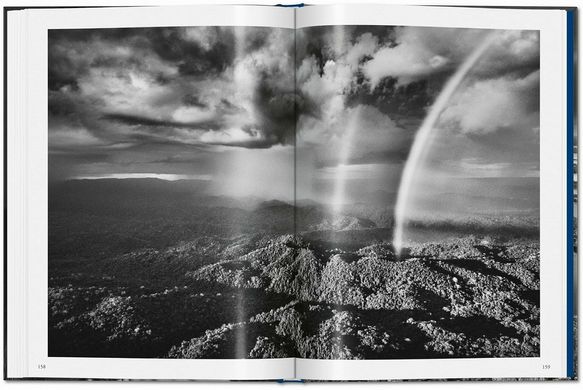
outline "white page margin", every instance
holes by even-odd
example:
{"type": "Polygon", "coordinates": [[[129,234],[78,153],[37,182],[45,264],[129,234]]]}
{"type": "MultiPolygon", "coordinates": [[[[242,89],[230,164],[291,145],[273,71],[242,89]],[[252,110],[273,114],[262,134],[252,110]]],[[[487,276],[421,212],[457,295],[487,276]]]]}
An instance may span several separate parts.
{"type": "Polygon", "coordinates": [[[541,63],[540,154],[540,185],[541,328],[541,355],[537,358],[507,358],[376,360],[320,360],[298,359],[296,364],[297,376],[304,379],[325,380],[421,379],[460,378],[520,378],[566,377],[566,326],[565,319],[566,297],[566,172],[565,168],[566,158],[566,109],[565,38],[565,12],[560,10],[492,9],[474,8],[385,6],[381,5],[329,5],[297,9],[296,28],[327,25],[380,25],[504,29],[540,30],[541,63]],[[551,369],[542,369],[543,364],[551,364],[551,369]]]}
{"type": "Polygon", "coordinates": [[[164,379],[169,380],[202,379],[212,380],[245,379],[252,380],[290,378],[294,376],[294,359],[225,359],[201,360],[85,358],[47,358],[48,348],[48,261],[48,103],[47,33],[49,29],[180,26],[252,26],[293,28],[294,16],[292,9],[254,6],[201,6],[191,7],[171,7],[64,9],[27,10],[28,26],[28,86],[27,166],[26,177],[28,189],[26,196],[28,213],[26,217],[27,259],[29,267],[28,282],[29,287],[28,302],[28,377],[81,378],[164,379]],[[43,370],[38,365],[46,365],[43,370]]]}

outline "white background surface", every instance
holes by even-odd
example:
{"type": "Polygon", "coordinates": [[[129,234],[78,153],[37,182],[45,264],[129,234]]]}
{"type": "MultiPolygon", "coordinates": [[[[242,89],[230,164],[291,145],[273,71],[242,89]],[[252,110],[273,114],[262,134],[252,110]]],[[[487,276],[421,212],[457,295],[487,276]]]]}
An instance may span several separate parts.
{"type": "MultiPolygon", "coordinates": [[[[368,386],[414,389],[431,387],[440,388],[449,388],[453,385],[455,389],[472,388],[483,388],[483,386],[494,386],[498,389],[511,388],[562,388],[580,385],[573,382],[555,382],[551,383],[537,382],[515,383],[511,382],[497,383],[482,382],[478,383],[457,382],[439,383],[435,382],[427,383],[414,382],[416,383],[370,383],[368,386]]],[[[21,381],[0,383],[0,387],[6,385],[11,388],[28,389],[41,387],[46,388],[77,388],[80,384],[97,389],[121,386],[128,386],[132,388],[141,387],[156,389],[168,388],[169,383],[153,382],[134,382],[130,383],[110,382],[74,382],[21,381]]],[[[531,0],[527,1],[510,0],[504,1],[451,0],[443,1],[428,0],[422,1],[394,0],[383,1],[377,0],[370,3],[441,5],[479,5],[548,6],[583,6],[583,1],[578,0],[556,2],[531,0]]],[[[20,5],[33,6],[76,5],[159,5],[162,0],[101,0],[85,1],[31,0],[21,1],[0,0],[0,4],[4,6],[16,6],[20,5]]],[[[192,386],[199,388],[225,389],[230,388],[254,388],[258,387],[268,389],[286,387],[306,386],[305,384],[249,383],[200,382],[177,382],[172,385],[179,387],[192,386]]],[[[225,0],[224,3],[253,4],[295,3],[295,1],[276,0],[272,1],[252,0],[225,0]]],[[[309,384],[309,386],[327,387],[336,386],[348,389],[360,388],[363,384],[355,383],[323,383],[321,384],[309,384]]],[[[205,1],[187,0],[167,0],[162,4],[208,4],[213,2],[209,0],[205,1]]],[[[338,1],[312,0],[309,4],[344,3],[356,3],[353,1],[338,1]]],[[[3,236],[2,226],[0,226],[0,241],[3,236]]],[[[581,107],[581,98],[578,106],[581,107]]],[[[2,169],[3,158],[0,164],[2,169]]],[[[580,29],[579,38],[582,36],[580,29]]],[[[578,81],[581,85],[581,77],[578,81]]]]}

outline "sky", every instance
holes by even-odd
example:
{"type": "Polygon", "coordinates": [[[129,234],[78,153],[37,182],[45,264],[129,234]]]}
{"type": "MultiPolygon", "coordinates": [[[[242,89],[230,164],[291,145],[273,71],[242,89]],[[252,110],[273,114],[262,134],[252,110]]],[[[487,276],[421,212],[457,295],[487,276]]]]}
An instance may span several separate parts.
{"type": "MultiPolygon", "coordinates": [[[[417,130],[447,80],[488,33],[484,30],[416,27],[353,26],[328,26],[300,29],[298,37],[297,78],[300,107],[298,125],[299,171],[298,198],[333,199],[336,178],[344,176],[347,186],[344,202],[348,203],[366,199],[368,194],[380,191],[397,192],[401,173],[417,130]]],[[[538,178],[539,171],[539,33],[535,31],[496,31],[495,41],[471,70],[445,107],[432,133],[431,147],[416,175],[415,193],[428,198],[458,190],[470,195],[487,194],[497,177],[500,183],[509,183],[508,178],[538,178]],[[478,178],[486,179],[483,189],[475,184],[478,178]],[[464,179],[474,184],[459,187],[464,179]]],[[[506,190],[498,188],[493,191],[501,198],[515,196],[513,185],[506,190]]],[[[532,203],[538,202],[538,193],[534,192],[532,203]]]]}
{"type": "MultiPolygon", "coordinates": [[[[290,199],[294,195],[294,144],[297,140],[297,197],[332,202],[339,175],[347,184],[344,202],[354,202],[366,198],[367,193],[396,192],[403,167],[416,131],[445,83],[486,34],[485,30],[382,26],[327,26],[298,30],[294,39],[294,30],[250,27],[139,28],[49,31],[49,180],[57,181],[75,178],[158,177],[165,180],[194,179],[211,181],[216,192],[230,195],[290,199]]],[[[448,103],[434,129],[432,145],[417,179],[426,194],[448,193],[461,179],[492,178],[537,178],[539,171],[539,34],[535,31],[498,31],[495,42],[474,67],[448,103]]]]}
{"type": "Polygon", "coordinates": [[[96,178],[157,177],[165,180],[192,179],[212,181],[217,192],[227,192],[231,195],[260,195],[266,197],[293,198],[293,144],[295,125],[293,69],[294,65],[293,30],[285,29],[246,27],[207,27],[175,28],[171,27],[81,30],[50,30],[49,38],[49,180],[56,181],[78,178],[96,178]]]}

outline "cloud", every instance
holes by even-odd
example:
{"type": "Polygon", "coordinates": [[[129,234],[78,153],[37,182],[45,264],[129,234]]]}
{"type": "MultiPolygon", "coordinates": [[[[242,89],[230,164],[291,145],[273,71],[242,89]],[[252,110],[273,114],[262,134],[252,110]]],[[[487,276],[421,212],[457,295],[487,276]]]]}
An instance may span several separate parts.
{"type": "MultiPolygon", "coordinates": [[[[298,145],[315,153],[308,159],[318,167],[333,167],[339,163],[338,152],[343,144],[350,143],[348,164],[402,164],[408,153],[415,132],[444,83],[482,38],[485,30],[379,26],[323,26],[297,31],[297,58],[294,58],[294,32],[290,30],[248,27],[186,27],[79,30],[51,30],[49,38],[49,134],[51,158],[63,173],[78,163],[78,173],[107,173],[120,167],[133,172],[168,173],[169,166],[185,174],[194,169],[197,174],[209,174],[229,153],[246,149],[276,149],[293,145],[297,129],[298,145]],[[358,126],[352,139],[346,140],[350,123],[358,126]],[[78,158],[80,151],[94,157],[84,162],[78,158]]],[[[456,147],[479,156],[482,164],[506,163],[529,164],[539,157],[530,152],[538,143],[539,33],[535,31],[499,31],[497,40],[471,72],[442,115],[440,126],[455,142],[456,147]]],[[[446,143],[435,146],[440,158],[451,156],[446,143]]]]}
{"type": "MultiPolygon", "coordinates": [[[[324,202],[330,199],[332,189],[324,181],[335,178],[340,164],[356,176],[369,181],[358,184],[370,188],[384,184],[383,190],[395,191],[416,132],[446,82],[489,31],[473,29],[455,29],[419,27],[353,26],[304,28],[298,34],[298,65],[296,74],[299,96],[298,141],[298,181],[300,197],[316,196],[324,202]],[[379,173],[384,179],[368,177],[365,169],[372,166],[383,166],[379,173]]],[[[436,177],[536,177],[539,167],[539,33],[535,31],[497,31],[496,41],[470,72],[448,104],[432,134],[433,140],[419,178],[436,177]]]]}
{"type": "Polygon", "coordinates": [[[202,142],[215,145],[232,146],[258,148],[268,148],[272,145],[273,141],[266,139],[262,133],[256,129],[249,129],[233,128],[219,131],[208,131],[202,134],[200,138],[202,142]]]}
{"type": "MultiPolygon", "coordinates": [[[[356,29],[336,29],[329,27],[326,33],[320,28],[302,32],[301,40],[305,57],[300,59],[297,76],[301,96],[304,100],[301,109],[299,127],[308,141],[311,137],[309,129],[325,128],[326,124],[342,122],[348,109],[360,105],[375,107],[394,121],[418,123],[449,76],[483,38],[488,31],[482,30],[442,28],[407,27],[385,28],[383,35],[377,28],[368,31],[366,26],[356,29]],[[347,32],[353,36],[346,38],[347,32]]],[[[539,34],[534,31],[499,31],[497,40],[471,73],[465,92],[460,92],[443,116],[447,120],[456,121],[469,131],[477,131],[478,126],[484,131],[492,131],[494,127],[512,125],[512,120],[524,120],[524,115],[534,122],[534,113],[538,112],[538,78],[539,34]],[[494,121],[488,118],[498,112],[494,121]]]]}
{"type": "Polygon", "coordinates": [[[369,78],[372,88],[376,87],[381,79],[389,76],[398,79],[400,84],[407,84],[420,78],[445,69],[450,60],[442,55],[434,54],[430,51],[408,42],[404,42],[395,47],[386,47],[379,50],[375,53],[374,58],[367,62],[363,67],[364,74],[369,78]]]}
{"type": "MultiPolygon", "coordinates": [[[[363,65],[363,71],[370,81],[372,89],[385,77],[397,78],[400,84],[407,84],[425,77],[443,72],[453,71],[469,54],[480,40],[488,33],[484,30],[479,30],[436,28],[400,27],[395,29],[394,43],[382,46],[374,53],[372,58],[363,65]]],[[[485,77],[498,76],[521,70],[527,67],[530,72],[538,67],[539,49],[539,34],[535,31],[499,31],[498,38],[485,57],[476,67],[472,73],[485,77]]]]}
{"type": "Polygon", "coordinates": [[[49,148],[56,146],[63,147],[94,146],[104,145],[103,141],[95,136],[84,128],[72,128],[63,126],[56,130],[49,133],[48,144],[49,142],[49,148]]]}
{"type": "MultiPolygon", "coordinates": [[[[201,128],[211,127],[214,122],[205,120],[197,121],[163,120],[153,119],[145,117],[126,114],[117,114],[113,113],[109,114],[105,113],[100,117],[104,120],[115,122],[118,124],[123,124],[131,126],[161,127],[180,128],[192,128],[196,127],[201,128]]],[[[180,119],[197,119],[195,118],[177,118],[180,119]]]]}
{"type": "Polygon", "coordinates": [[[477,134],[488,133],[510,128],[516,128],[531,132],[535,132],[539,125],[539,71],[535,71],[523,78],[513,79],[506,77],[476,81],[455,95],[451,102],[441,115],[440,122],[445,125],[454,127],[463,133],[472,133],[477,134]]]}
{"type": "Polygon", "coordinates": [[[389,117],[373,106],[367,105],[358,105],[342,110],[333,120],[305,117],[300,124],[301,129],[300,138],[300,147],[312,148],[317,157],[317,165],[324,166],[335,166],[339,164],[365,164],[377,162],[402,162],[406,157],[407,149],[413,133],[397,124],[389,117]],[[340,151],[346,148],[348,161],[341,161],[343,155],[340,151]]]}
{"type": "Polygon", "coordinates": [[[356,39],[353,43],[335,40],[333,36],[327,36],[329,40],[328,44],[337,46],[331,49],[323,42],[320,50],[334,56],[324,61],[323,53],[310,55],[302,60],[296,74],[300,98],[300,116],[298,120],[298,128],[307,142],[321,142],[333,133],[342,132],[348,119],[347,103],[350,96],[359,85],[358,77],[359,65],[362,59],[371,54],[378,44],[378,38],[370,33],[364,33],[356,39]],[[324,138],[316,140],[320,135],[324,138]]]}
{"type": "Polygon", "coordinates": [[[258,132],[261,142],[241,142],[238,137],[235,145],[253,148],[292,143],[295,123],[293,68],[293,34],[290,30],[261,28],[229,27],[195,27],[185,28],[116,29],[51,31],[49,39],[49,72],[51,128],[55,128],[64,121],[82,121],[86,129],[102,137],[137,139],[150,135],[154,140],[171,133],[172,142],[180,142],[180,134],[186,134],[185,143],[192,144],[197,133],[199,144],[214,139],[237,128],[243,133],[258,132]],[[205,135],[207,131],[217,131],[217,137],[205,135]],[[175,129],[191,129],[188,133],[175,129]]]}
{"type": "Polygon", "coordinates": [[[186,174],[207,175],[216,171],[222,158],[232,149],[267,149],[279,145],[290,145],[294,143],[295,120],[294,61],[293,50],[294,36],[292,30],[254,27],[169,27],[78,30],[51,30],[49,34],[49,147],[51,176],[58,179],[72,175],[135,173],[169,174],[173,170],[186,174]],[[80,160],[80,154],[93,157],[80,160]]]}

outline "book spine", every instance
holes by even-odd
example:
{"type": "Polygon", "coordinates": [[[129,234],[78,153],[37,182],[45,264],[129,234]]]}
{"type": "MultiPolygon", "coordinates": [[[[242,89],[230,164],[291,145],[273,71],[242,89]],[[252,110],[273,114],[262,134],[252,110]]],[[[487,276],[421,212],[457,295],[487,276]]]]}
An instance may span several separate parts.
{"type": "Polygon", "coordinates": [[[577,229],[576,222],[577,216],[576,212],[577,206],[577,151],[575,147],[576,138],[575,115],[575,82],[575,59],[576,9],[566,11],[566,35],[567,95],[567,202],[567,301],[566,314],[567,330],[566,334],[567,354],[567,377],[576,379],[575,354],[575,336],[576,328],[575,297],[577,288],[575,279],[577,256],[577,229]]]}

